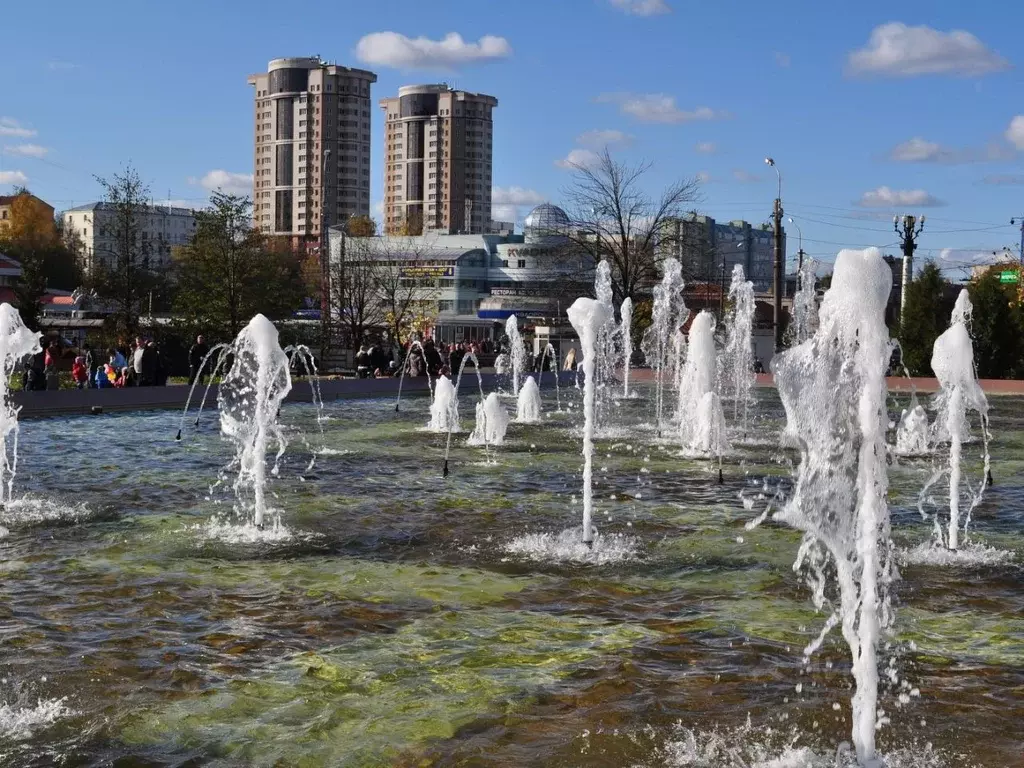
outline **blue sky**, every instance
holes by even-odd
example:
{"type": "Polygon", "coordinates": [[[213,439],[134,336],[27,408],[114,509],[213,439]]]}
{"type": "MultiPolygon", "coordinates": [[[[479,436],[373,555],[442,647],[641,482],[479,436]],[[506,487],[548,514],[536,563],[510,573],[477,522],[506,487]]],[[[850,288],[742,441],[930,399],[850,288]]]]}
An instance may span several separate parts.
{"type": "MultiPolygon", "coordinates": [[[[252,94],[245,77],[276,57],[312,54],[379,73],[373,99],[395,93],[403,83],[443,81],[496,96],[494,170],[496,211],[524,214],[534,201],[558,201],[571,176],[558,161],[581,158],[607,140],[622,159],[654,163],[647,178],[652,192],[681,175],[704,178],[700,209],[720,219],[766,220],[777,184],[763,160],[770,153],[782,171],[785,209],[802,227],[805,250],[827,261],[843,246],[894,246],[893,211],[928,214],[919,254],[943,259],[949,272],[1020,239],[1009,218],[1024,214],[1024,109],[1019,41],[1024,5],[1011,2],[987,9],[963,2],[856,3],[697,3],[686,0],[434,0],[382,0],[340,3],[183,0],[167,4],[102,0],[89,4],[54,1],[13,4],[4,10],[4,72],[0,90],[0,193],[21,181],[60,209],[99,197],[92,174],[109,175],[130,159],[158,197],[201,204],[214,183],[245,188],[252,155],[252,94]],[[454,32],[462,39],[434,44],[454,32]]],[[[382,122],[374,109],[373,201],[381,198],[382,122]]]]}

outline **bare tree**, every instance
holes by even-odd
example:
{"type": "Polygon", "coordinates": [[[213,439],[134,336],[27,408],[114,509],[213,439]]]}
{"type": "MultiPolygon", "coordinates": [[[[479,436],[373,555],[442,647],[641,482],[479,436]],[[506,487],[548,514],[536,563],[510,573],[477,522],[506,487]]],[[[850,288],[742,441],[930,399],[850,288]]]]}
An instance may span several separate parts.
{"type": "Polygon", "coordinates": [[[375,238],[367,237],[345,237],[336,255],[331,254],[330,305],[354,351],[362,345],[368,333],[385,325],[386,317],[383,303],[380,298],[377,277],[377,267],[371,248],[375,238]]]}
{"type": "Polygon", "coordinates": [[[653,166],[648,162],[631,165],[615,160],[606,147],[594,164],[572,164],[574,175],[573,183],[564,193],[570,208],[571,236],[577,247],[589,254],[595,263],[607,258],[612,268],[613,290],[617,301],[627,296],[633,296],[659,279],[658,264],[665,254],[666,223],[685,215],[687,208],[699,199],[699,182],[695,179],[682,179],[671,184],[655,199],[643,189],[644,176],[653,166]]]}
{"type": "Polygon", "coordinates": [[[429,249],[412,238],[393,238],[382,238],[375,244],[376,249],[373,255],[373,280],[388,331],[393,341],[398,342],[418,316],[425,314],[426,308],[434,303],[438,294],[438,280],[442,279],[443,268],[429,263],[429,249]]]}

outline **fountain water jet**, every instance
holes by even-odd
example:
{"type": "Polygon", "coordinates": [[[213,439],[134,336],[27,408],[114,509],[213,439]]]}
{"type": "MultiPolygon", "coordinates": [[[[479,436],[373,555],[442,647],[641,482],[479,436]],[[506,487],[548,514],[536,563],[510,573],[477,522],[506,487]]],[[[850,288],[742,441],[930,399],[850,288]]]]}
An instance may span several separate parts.
{"type": "Polygon", "coordinates": [[[491,392],[483,402],[476,404],[476,425],[467,442],[470,445],[498,446],[503,443],[509,420],[508,414],[497,392],[491,392]]]}
{"type": "Polygon", "coordinates": [[[459,417],[457,407],[456,389],[451,380],[446,376],[441,375],[435,383],[433,400],[430,407],[430,414],[431,418],[428,429],[434,432],[459,431],[459,417]]]}
{"type": "Polygon", "coordinates": [[[948,438],[950,446],[949,461],[949,491],[950,517],[945,543],[949,549],[955,550],[959,547],[960,521],[960,494],[962,446],[968,431],[967,410],[975,410],[981,417],[984,448],[984,476],[979,490],[968,509],[964,530],[970,522],[970,512],[981,501],[990,473],[990,461],[987,424],[988,402],[975,374],[973,350],[969,329],[973,308],[965,288],[959,294],[952,314],[950,327],[934,341],[931,365],[941,386],[941,391],[936,399],[938,414],[936,422],[939,432],[948,438]]]}
{"type": "Polygon", "coordinates": [[[668,258],[662,262],[663,278],[653,291],[652,324],[645,332],[641,344],[646,362],[655,373],[655,426],[660,435],[664,409],[664,395],[666,384],[666,372],[674,369],[677,351],[675,330],[684,325],[689,315],[682,298],[683,282],[680,263],[676,259],[668,258]]]}
{"type": "Polygon", "coordinates": [[[556,408],[559,413],[562,410],[560,396],[560,389],[559,362],[557,352],[549,341],[542,354],[539,376],[540,382],[542,384],[545,365],[545,360],[551,360],[550,366],[554,376],[556,392],[556,408]]]}
{"type": "MultiPolygon", "coordinates": [[[[478,384],[481,405],[484,400],[483,382],[478,359],[472,351],[468,351],[463,358],[459,367],[455,383],[455,401],[454,408],[457,415],[458,409],[458,395],[464,370],[469,361],[473,362],[478,384]]],[[[450,423],[447,434],[443,468],[442,474],[444,478],[449,476],[449,458],[451,443],[451,438],[454,431],[455,423],[450,423]]]]}
{"type": "Polygon", "coordinates": [[[506,321],[505,327],[510,346],[509,355],[510,364],[512,369],[512,381],[513,385],[512,394],[518,397],[521,377],[526,366],[526,354],[522,338],[519,332],[517,316],[512,314],[506,321]]]}
{"type": "Polygon", "coordinates": [[[583,542],[589,546],[593,544],[593,490],[592,486],[595,418],[595,395],[596,385],[595,378],[597,341],[601,329],[607,325],[611,316],[610,308],[602,302],[587,298],[578,298],[567,310],[568,317],[581,342],[582,362],[584,377],[584,414],[585,418],[583,440],[584,469],[583,474],[583,542]]]}
{"type": "MultiPolygon", "coordinates": [[[[232,362],[218,389],[218,403],[221,416],[221,431],[236,444],[236,460],[240,472],[233,486],[242,509],[248,508],[250,493],[254,525],[262,530],[267,510],[265,497],[268,442],[276,441],[277,450],[272,474],[276,474],[279,461],[285,450],[287,443],[277,421],[280,406],[292,387],[287,356],[280,346],[276,327],[262,314],[257,314],[228,347],[232,362]]],[[[279,520],[275,518],[274,528],[279,528],[279,520]]]]}
{"type": "Polygon", "coordinates": [[[620,333],[623,351],[623,397],[627,399],[630,395],[629,388],[629,381],[632,351],[631,327],[633,310],[633,303],[631,297],[626,297],[621,304],[620,311],[621,316],[620,333]]]}
{"type": "Polygon", "coordinates": [[[794,568],[807,565],[816,607],[824,608],[829,559],[834,565],[840,601],[818,638],[804,650],[808,657],[819,647],[828,631],[838,623],[852,654],[855,691],[852,700],[852,740],[861,765],[878,766],[875,745],[878,687],[877,653],[880,636],[894,619],[886,590],[896,573],[891,556],[889,515],[887,505],[885,375],[892,348],[883,316],[891,288],[891,272],[876,247],[862,251],[844,250],[837,256],[831,285],[822,302],[818,330],[808,341],[776,355],[771,365],[788,420],[786,435],[795,438],[801,457],[794,494],[774,518],[805,532],[794,568]]]}
{"type": "Polygon", "coordinates": [[[18,311],[8,303],[2,303],[0,307],[0,381],[0,455],[0,507],[12,500],[14,478],[17,471],[18,437],[19,430],[18,415],[20,409],[11,402],[9,385],[10,379],[18,362],[30,355],[38,354],[41,350],[39,333],[33,332],[25,326],[18,311]]]}
{"type": "Polygon", "coordinates": [[[684,450],[702,454],[720,456],[728,447],[720,398],[716,390],[717,368],[714,334],[715,324],[714,316],[706,310],[702,310],[691,324],[687,359],[682,369],[678,391],[678,403],[679,435],[684,450]]]}
{"type": "Polygon", "coordinates": [[[926,411],[919,403],[915,393],[912,397],[907,409],[902,411],[896,434],[895,453],[899,456],[923,456],[929,452],[929,423],[926,411]]]}
{"type": "Polygon", "coordinates": [[[813,335],[817,322],[816,279],[816,271],[817,263],[814,259],[806,258],[803,263],[798,273],[799,285],[793,300],[793,332],[795,344],[801,344],[813,335]]]}
{"type": "Polygon", "coordinates": [[[406,372],[410,365],[413,349],[418,348],[420,356],[423,361],[424,369],[426,373],[428,381],[428,389],[433,395],[433,384],[429,369],[427,366],[426,357],[423,345],[419,340],[414,340],[410,344],[402,365],[400,376],[400,382],[395,407],[395,413],[399,412],[402,393],[406,372]]]}
{"type": "Polygon", "coordinates": [[[745,429],[748,419],[748,410],[751,399],[751,391],[754,383],[752,337],[755,303],[753,282],[745,280],[744,267],[738,264],[734,267],[728,296],[733,305],[727,320],[727,338],[723,356],[723,389],[726,397],[733,401],[733,422],[739,421],[740,415],[739,410],[742,404],[742,423],[745,429]]]}
{"type": "Polygon", "coordinates": [[[519,393],[517,405],[517,423],[524,424],[534,424],[541,422],[541,403],[540,392],[535,379],[531,376],[527,376],[519,393]]]}

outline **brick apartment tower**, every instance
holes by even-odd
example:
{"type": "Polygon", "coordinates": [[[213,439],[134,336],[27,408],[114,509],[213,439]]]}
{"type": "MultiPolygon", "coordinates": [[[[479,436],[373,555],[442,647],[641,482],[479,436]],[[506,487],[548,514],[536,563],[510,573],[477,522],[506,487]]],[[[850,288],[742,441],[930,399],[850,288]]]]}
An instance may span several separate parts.
{"type": "Polygon", "coordinates": [[[402,86],[397,97],[380,99],[380,106],[385,112],[385,138],[384,232],[415,234],[430,232],[442,234],[476,234],[488,231],[491,220],[492,149],[492,113],[498,102],[491,96],[452,89],[444,84],[402,86]]]}
{"type": "Polygon", "coordinates": [[[255,142],[253,199],[255,224],[264,234],[287,239],[294,249],[313,249],[319,245],[323,226],[333,226],[355,215],[370,215],[371,86],[378,78],[373,72],[325,63],[318,57],[305,58],[283,58],[270,61],[267,72],[248,76],[248,83],[254,87],[255,142]]]}

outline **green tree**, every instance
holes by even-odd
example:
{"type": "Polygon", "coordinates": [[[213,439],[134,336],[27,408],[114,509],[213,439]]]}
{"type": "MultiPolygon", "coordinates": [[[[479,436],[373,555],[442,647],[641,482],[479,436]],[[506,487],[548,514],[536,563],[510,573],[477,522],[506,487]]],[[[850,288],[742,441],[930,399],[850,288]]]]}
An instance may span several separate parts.
{"type": "Polygon", "coordinates": [[[937,266],[929,260],[916,278],[907,288],[906,299],[899,335],[904,364],[910,373],[917,376],[933,376],[930,363],[934,341],[948,326],[953,303],[948,297],[948,283],[937,266]]]}
{"type": "Polygon", "coordinates": [[[177,272],[177,292],[174,304],[176,311],[187,318],[187,323],[213,337],[234,338],[254,314],[262,313],[272,320],[289,317],[301,303],[305,292],[298,258],[292,253],[274,249],[251,224],[251,202],[248,198],[216,192],[211,195],[211,208],[196,213],[196,232],[190,244],[175,253],[177,272]]]}
{"type": "Polygon", "coordinates": [[[1017,299],[1017,286],[1013,284],[1002,284],[999,279],[999,272],[1006,267],[1000,265],[972,281],[968,288],[973,308],[972,334],[974,339],[974,354],[978,375],[982,378],[1017,378],[1024,375],[1024,320],[1021,307],[1017,299]]]}

